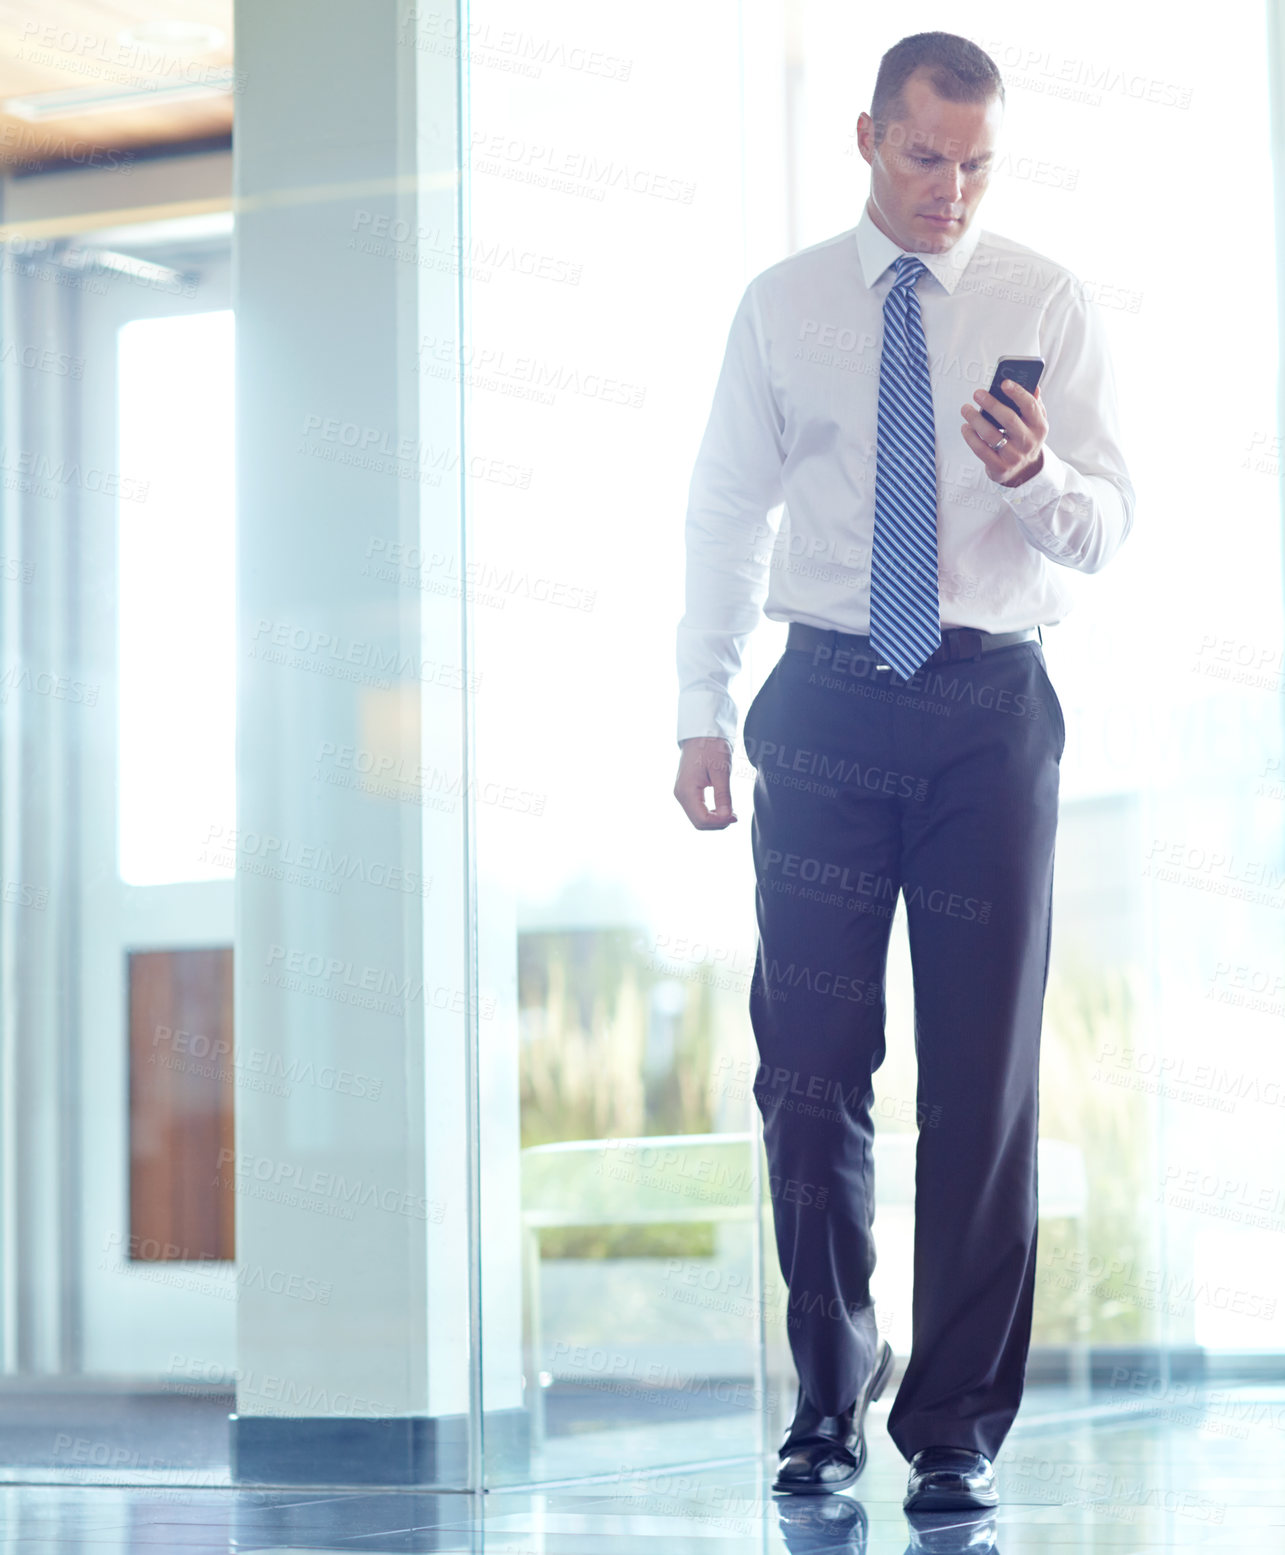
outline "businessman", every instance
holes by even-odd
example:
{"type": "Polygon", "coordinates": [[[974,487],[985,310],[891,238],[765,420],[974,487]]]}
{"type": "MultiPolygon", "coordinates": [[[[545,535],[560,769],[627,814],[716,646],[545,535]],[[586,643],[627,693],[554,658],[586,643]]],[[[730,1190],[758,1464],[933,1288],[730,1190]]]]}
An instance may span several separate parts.
{"type": "Polygon", "coordinates": [[[1061,570],[1099,571],[1131,530],[1134,495],[1117,438],[1114,380],[1100,321],[1080,282],[1062,266],[976,222],[997,155],[1005,93],[993,60],[966,39],[935,31],[905,38],[884,54],[856,139],[870,170],[870,194],[857,226],[780,261],[751,280],[736,311],[689,490],[686,610],[678,630],[680,765],[674,793],[695,827],[716,831],[735,821],[728,784],[737,713],[728,689],[760,611],[789,625],[787,646],[746,713],[743,744],[756,773],[752,833],[759,943],[749,1009],[760,1060],[754,1083],[773,1183],[775,1231],[800,1392],[773,1489],[815,1495],[851,1485],[865,1464],[864,1412],[887,1385],[894,1359],[878,1335],[869,1287],[873,1265],[872,1076],[884,1057],[884,972],[894,905],[904,899],[914,984],[918,1095],[912,1347],[887,1426],[909,1466],[908,1511],[995,1506],[994,1460],[1019,1407],[1029,1346],[1036,1253],[1036,1155],[1040,1026],[1047,973],[1058,780],[1066,727],[1043,660],[1041,627],[1060,621],[1070,604],[1061,570]],[[1044,375],[1033,393],[1008,380],[1009,406],[987,391],[1002,357],[1041,358],[1044,375]]]}

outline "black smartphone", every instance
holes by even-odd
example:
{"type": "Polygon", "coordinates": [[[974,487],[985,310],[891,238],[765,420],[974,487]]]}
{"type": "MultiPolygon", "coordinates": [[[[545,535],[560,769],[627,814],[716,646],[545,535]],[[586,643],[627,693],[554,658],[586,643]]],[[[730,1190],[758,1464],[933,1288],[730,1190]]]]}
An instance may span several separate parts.
{"type": "MultiPolygon", "coordinates": [[[[1045,365],[1042,358],[1025,356],[1008,356],[999,359],[992,382],[989,387],[989,393],[1020,415],[1020,411],[1009,396],[1003,392],[1000,386],[1005,379],[1011,379],[1033,394],[1040,379],[1045,365]]],[[[1001,423],[984,409],[981,414],[994,426],[1000,427],[1001,423]]]]}

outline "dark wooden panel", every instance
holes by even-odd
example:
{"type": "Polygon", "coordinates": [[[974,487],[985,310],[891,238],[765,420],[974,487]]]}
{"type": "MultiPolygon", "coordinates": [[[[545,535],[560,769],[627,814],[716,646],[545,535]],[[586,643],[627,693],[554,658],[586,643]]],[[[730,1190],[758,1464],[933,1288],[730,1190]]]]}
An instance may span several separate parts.
{"type": "Polygon", "coordinates": [[[0,6],[0,164],[25,169],[50,163],[130,170],[130,151],[227,134],[233,125],[233,94],[148,103],[147,90],[215,80],[214,71],[233,64],[233,5],[225,0],[127,0],[40,0],[33,4],[0,6]],[[132,106],[68,114],[33,122],[3,111],[7,99],[69,89],[111,93],[136,88],[140,99],[132,106]],[[158,40],[135,43],[122,36],[122,28],[162,24],[179,18],[204,24],[223,34],[218,46],[188,55],[181,46],[158,40]]]}
{"type": "Polygon", "coordinates": [[[215,1179],[231,1171],[228,1154],[234,1147],[233,1016],[233,953],[230,947],[131,952],[128,956],[130,1075],[130,1235],[128,1256],[136,1262],[234,1258],[234,1194],[218,1190],[215,1179]]]}

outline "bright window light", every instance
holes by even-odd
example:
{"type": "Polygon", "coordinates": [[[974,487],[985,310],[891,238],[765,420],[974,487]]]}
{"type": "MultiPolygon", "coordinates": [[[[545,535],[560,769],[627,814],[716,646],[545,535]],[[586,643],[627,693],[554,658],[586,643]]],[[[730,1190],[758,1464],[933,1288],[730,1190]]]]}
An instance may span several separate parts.
{"type": "Polygon", "coordinates": [[[119,329],[119,470],[132,478],[121,485],[133,499],[119,502],[118,624],[118,867],[122,880],[135,886],[231,878],[233,871],[217,841],[235,824],[233,313],[225,311],[132,321],[119,329]]]}

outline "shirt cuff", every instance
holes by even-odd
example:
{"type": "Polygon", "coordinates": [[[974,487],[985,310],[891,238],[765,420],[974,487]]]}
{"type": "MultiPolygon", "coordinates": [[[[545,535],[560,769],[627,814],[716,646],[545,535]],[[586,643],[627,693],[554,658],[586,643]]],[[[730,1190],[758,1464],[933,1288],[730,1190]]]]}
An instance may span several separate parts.
{"type": "Polygon", "coordinates": [[[1043,451],[1043,464],[1040,471],[1019,486],[1009,487],[996,482],[995,487],[1019,519],[1034,520],[1042,510],[1051,504],[1056,505],[1065,492],[1067,465],[1045,444],[1043,451]]]}
{"type": "Polygon", "coordinates": [[[689,738],[704,737],[716,737],[725,739],[734,747],[738,720],[736,708],[729,694],[701,688],[680,694],[677,727],[677,739],[679,743],[689,738]]]}
{"type": "Polygon", "coordinates": [[[1068,493],[1070,466],[1045,445],[1043,466],[1038,473],[1019,486],[1009,488],[995,482],[996,488],[1007,502],[1028,542],[1053,560],[1065,565],[1074,565],[1074,551],[1067,546],[1057,526],[1057,518],[1068,493]]]}

